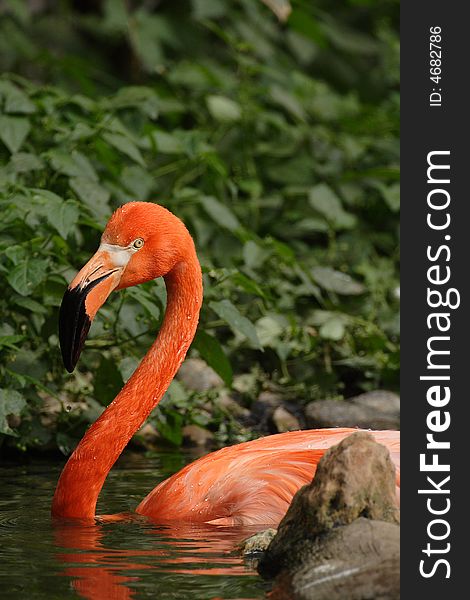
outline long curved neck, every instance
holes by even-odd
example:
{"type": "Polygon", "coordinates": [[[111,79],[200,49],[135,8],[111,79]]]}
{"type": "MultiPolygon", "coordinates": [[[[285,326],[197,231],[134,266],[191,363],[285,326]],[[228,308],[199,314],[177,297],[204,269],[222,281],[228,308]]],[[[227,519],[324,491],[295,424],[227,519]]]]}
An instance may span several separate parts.
{"type": "Polygon", "coordinates": [[[59,517],[93,519],[99,494],[106,478],[113,465],[131,438],[161,399],[182,362],[195,335],[202,301],[202,280],[200,266],[193,246],[191,246],[187,259],[179,263],[165,278],[167,290],[167,306],[165,316],[157,338],[137,369],[118,395],[96,422],[91,426],[69,459],[59,479],[52,504],[52,515],[59,517]]]}

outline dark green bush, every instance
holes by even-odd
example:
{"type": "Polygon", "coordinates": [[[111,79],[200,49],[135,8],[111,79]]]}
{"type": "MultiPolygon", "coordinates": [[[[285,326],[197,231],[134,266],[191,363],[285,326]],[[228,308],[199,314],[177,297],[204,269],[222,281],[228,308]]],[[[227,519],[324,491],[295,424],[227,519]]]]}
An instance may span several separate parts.
{"type": "MultiPolygon", "coordinates": [[[[159,281],[115,294],[98,315],[77,372],[68,377],[61,364],[57,333],[58,308],[68,280],[96,249],[103,226],[114,208],[132,199],[159,201],[183,219],[194,236],[204,271],[205,297],[199,332],[191,352],[201,354],[231,387],[234,374],[253,374],[247,402],[270,380],[299,403],[327,396],[345,396],[379,386],[397,389],[399,362],[398,289],[398,54],[396,2],[297,2],[287,23],[280,23],[266,5],[253,1],[195,1],[163,4],[160,9],[137,8],[131,13],[124,2],[104,2],[95,14],[62,2],[61,8],[33,15],[13,2],[0,21],[0,59],[10,72],[0,79],[0,311],[0,431],[19,447],[55,445],[67,452],[83,429],[113,397],[148,347],[159,325],[165,302],[164,287],[159,281]],[[57,415],[51,420],[50,407],[55,401],[57,415]]],[[[156,417],[165,436],[180,443],[182,423],[197,422],[217,430],[224,419],[219,410],[209,419],[200,408],[208,398],[189,394],[176,382],[156,417]]],[[[219,435],[231,440],[231,428],[224,425],[219,435]]]]}

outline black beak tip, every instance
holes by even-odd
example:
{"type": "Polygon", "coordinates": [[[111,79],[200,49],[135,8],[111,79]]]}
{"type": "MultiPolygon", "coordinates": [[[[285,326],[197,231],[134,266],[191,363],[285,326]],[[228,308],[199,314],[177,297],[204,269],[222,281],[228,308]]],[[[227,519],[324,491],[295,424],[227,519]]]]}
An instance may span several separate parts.
{"type": "Polygon", "coordinates": [[[74,364],[65,357],[62,355],[64,366],[68,373],[72,373],[74,371],[76,364],[77,363],[74,364]]]}
{"type": "Polygon", "coordinates": [[[63,297],[59,313],[59,338],[63,362],[66,369],[69,373],[72,373],[78,361],[87,335],[91,325],[91,321],[85,310],[85,301],[86,295],[89,289],[81,289],[77,287],[72,289],[68,288],[63,297]]]}

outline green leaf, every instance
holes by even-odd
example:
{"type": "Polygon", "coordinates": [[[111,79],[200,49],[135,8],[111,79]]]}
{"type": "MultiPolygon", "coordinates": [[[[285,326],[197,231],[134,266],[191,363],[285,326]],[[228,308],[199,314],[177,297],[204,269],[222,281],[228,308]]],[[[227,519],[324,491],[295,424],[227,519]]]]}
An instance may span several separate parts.
{"type": "Polygon", "coordinates": [[[335,360],[333,364],[336,365],[349,367],[354,369],[363,370],[378,367],[377,361],[374,356],[366,357],[368,356],[354,356],[339,360],[335,360]]]}
{"type": "Polygon", "coordinates": [[[26,405],[26,400],[18,391],[6,389],[0,389],[0,433],[16,437],[18,434],[9,427],[7,416],[12,415],[19,416],[26,405]]]}
{"type": "Polygon", "coordinates": [[[77,205],[74,201],[66,201],[61,203],[57,210],[48,214],[47,217],[50,223],[65,240],[70,233],[71,233],[75,225],[77,224],[79,216],[79,209],[77,205]]]}
{"type": "Polygon", "coordinates": [[[320,326],[319,333],[322,338],[338,341],[344,336],[346,326],[351,319],[344,313],[320,310],[314,310],[312,317],[312,321],[315,325],[320,326]]]}
{"type": "Polygon", "coordinates": [[[163,398],[162,403],[163,412],[165,412],[165,406],[173,406],[179,408],[186,409],[188,406],[188,398],[189,400],[188,392],[184,386],[177,379],[173,379],[170,384],[163,398]]]}
{"type": "Polygon", "coordinates": [[[230,278],[236,286],[242,289],[248,293],[256,295],[267,300],[268,296],[263,289],[257,282],[240,272],[235,272],[230,278]]]}
{"type": "Polygon", "coordinates": [[[287,111],[299,120],[304,121],[306,117],[305,112],[302,106],[295,96],[291,93],[285,89],[276,85],[271,88],[270,92],[270,96],[273,101],[283,107],[287,111]]]}
{"type": "Polygon", "coordinates": [[[98,183],[90,179],[83,177],[74,177],[69,180],[71,188],[76,192],[78,196],[97,218],[100,219],[109,216],[110,210],[109,204],[110,192],[98,183]]]}
{"type": "Polygon", "coordinates": [[[93,137],[96,133],[96,130],[85,123],[79,122],[75,126],[70,134],[67,131],[67,138],[72,139],[70,140],[76,141],[93,137]]]}
{"type": "MultiPolygon", "coordinates": [[[[14,372],[24,377],[30,381],[34,380],[34,384],[42,389],[45,387],[41,382],[45,377],[49,367],[45,361],[41,359],[41,350],[37,351],[29,350],[24,345],[15,355],[13,360],[8,365],[10,373],[14,372]]],[[[50,392],[46,387],[46,391],[50,392]]]]}
{"type": "Polygon", "coordinates": [[[142,8],[133,12],[132,27],[128,27],[126,33],[130,39],[134,50],[146,70],[151,73],[155,73],[156,69],[164,61],[161,44],[167,36],[177,35],[176,31],[169,31],[169,26],[168,22],[158,15],[149,14],[149,11],[142,8]]]}
{"type": "Polygon", "coordinates": [[[13,155],[15,153],[20,149],[29,133],[31,128],[29,120],[21,117],[0,116],[0,138],[13,155]]]}
{"type": "Polygon", "coordinates": [[[243,258],[246,265],[249,269],[255,268],[259,268],[264,262],[270,253],[265,249],[253,241],[249,240],[244,244],[243,251],[243,258]]]}
{"type": "Polygon", "coordinates": [[[47,155],[54,169],[70,177],[75,177],[86,178],[94,181],[98,181],[97,175],[92,165],[86,156],[75,150],[70,154],[67,153],[61,150],[51,150],[47,155]]]}
{"type": "Polygon", "coordinates": [[[184,150],[183,145],[180,139],[176,136],[163,131],[154,131],[151,135],[155,142],[157,148],[157,152],[165,154],[181,154],[184,150]]]}
{"type": "Polygon", "coordinates": [[[181,445],[183,438],[182,428],[183,420],[183,416],[175,410],[167,409],[161,412],[161,419],[158,421],[157,428],[160,434],[173,444],[177,446],[181,445]]]}
{"type": "Polygon", "coordinates": [[[66,98],[69,103],[74,104],[81,108],[85,112],[90,113],[96,109],[96,102],[89,97],[85,96],[81,94],[74,94],[70,96],[68,94],[66,98]]]}
{"type": "Polygon", "coordinates": [[[215,372],[220,376],[227,386],[231,387],[233,378],[233,374],[231,364],[226,356],[222,347],[216,338],[208,334],[202,330],[199,330],[194,340],[193,345],[198,351],[200,355],[215,372]]]}
{"type": "Polygon", "coordinates": [[[242,113],[240,105],[234,101],[224,96],[216,95],[209,95],[206,99],[208,110],[215,119],[221,122],[231,122],[240,121],[242,113]]]}
{"type": "Polygon", "coordinates": [[[206,70],[199,64],[190,62],[186,60],[182,60],[173,67],[169,76],[170,82],[176,85],[189,88],[193,90],[206,90],[210,81],[210,77],[206,70]]]}
{"type": "Polygon", "coordinates": [[[102,25],[106,32],[113,34],[119,33],[126,34],[129,24],[129,16],[127,10],[127,4],[126,0],[104,0],[102,7],[105,17],[102,22],[102,25]]]}
{"type": "Polygon", "coordinates": [[[52,227],[65,239],[66,239],[78,221],[79,215],[79,208],[76,202],[70,200],[65,201],[59,196],[51,191],[37,188],[31,189],[34,193],[33,198],[39,209],[38,212],[45,217],[52,227]]]}
{"type": "MultiPolygon", "coordinates": [[[[79,152],[74,150],[71,154],[71,156],[76,165],[77,169],[76,173],[78,177],[79,176],[88,178],[94,181],[98,181],[98,177],[95,170],[90,161],[86,156],[79,152]]],[[[73,173],[68,173],[68,174],[73,176],[73,173]]]]}
{"type": "Polygon", "coordinates": [[[298,8],[295,8],[291,13],[288,20],[288,25],[295,31],[313,40],[318,46],[323,47],[326,43],[325,35],[321,24],[312,16],[309,13],[298,8]]]}
{"type": "Polygon", "coordinates": [[[319,333],[322,338],[327,339],[334,341],[339,341],[344,337],[345,329],[345,324],[344,320],[339,317],[333,317],[325,322],[319,329],[319,333]]]}
{"type": "Polygon", "coordinates": [[[43,314],[47,314],[48,310],[44,306],[38,302],[30,298],[21,296],[17,296],[13,299],[17,305],[27,309],[33,313],[43,314]]]}
{"type": "Polygon", "coordinates": [[[123,382],[127,382],[137,367],[139,363],[138,359],[132,356],[127,356],[119,362],[118,368],[120,372],[123,382]]]}
{"type": "Polygon", "coordinates": [[[15,173],[26,173],[31,171],[38,170],[42,169],[44,165],[42,160],[34,154],[29,153],[19,152],[11,156],[10,163],[12,168],[15,173]]]}
{"type": "Polygon", "coordinates": [[[121,181],[127,191],[131,194],[133,198],[141,200],[146,200],[154,184],[154,178],[150,175],[148,171],[137,165],[131,165],[125,167],[122,172],[121,181]]]}
{"type": "Polygon", "coordinates": [[[100,404],[105,406],[113,400],[123,386],[123,381],[120,370],[118,368],[114,360],[102,357],[98,368],[93,379],[94,393],[94,397],[100,404]]]}
{"type": "Polygon", "coordinates": [[[110,133],[108,132],[103,134],[103,138],[112,146],[122,153],[129,157],[141,166],[145,167],[145,162],[140,151],[134,142],[129,138],[125,136],[118,133],[110,133]]]}
{"type": "Polygon", "coordinates": [[[269,346],[275,348],[282,334],[286,329],[288,324],[286,319],[280,315],[267,315],[260,318],[256,323],[256,329],[260,342],[264,347],[269,346]]]}
{"type": "Polygon", "coordinates": [[[400,208],[400,183],[394,183],[388,186],[381,182],[377,181],[373,184],[380,192],[384,200],[390,209],[394,212],[398,212],[400,208]]]}
{"type": "Polygon", "coordinates": [[[6,248],[3,253],[12,261],[15,266],[21,262],[27,257],[28,253],[25,247],[19,244],[15,244],[6,248]]]}
{"type": "Polygon", "coordinates": [[[57,446],[64,456],[70,455],[74,449],[77,443],[77,439],[71,436],[64,432],[58,432],[56,435],[56,442],[57,446]]]}
{"type": "Polygon", "coordinates": [[[17,344],[25,339],[25,336],[19,335],[3,335],[5,336],[0,336],[0,348],[5,347],[13,350],[17,350],[18,348],[17,344]]]}
{"type": "Polygon", "coordinates": [[[364,286],[345,273],[337,271],[329,267],[313,267],[312,273],[316,281],[320,286],[329,291],[344,295],[358,295],[364,293],[366,290],[364,286]]]}
{"type": "Polygon", "coordinates": [[[56,210],[64,200],[60,196],[49,190],[40,188],[32,188],[33,196],[32,196],[34,203],[42,208],[44,206],[46,212],[50,210],[56,210]]]}
{"type": "Polygon", "coordinates": [[[211,196],[202,196],[200,199],[202,206],[212,219],[219,225],[231,231],[235,231],[241,228],[241,226],[237,218],[230,209],[215,198],[211,196]]]}
{"type": "Polygon", "coordinates": [[[295,224],[295,228],[299,231],[303,233],[310,232],[328,232],[328,226],[324,219],[317,218],[305,218],[300,220],[295,224]]]}
{"type": "Polygon", "coordinates": [[[154,298],[146,291],[138,287],[127,289],[127,294],[135,299],[147,312],[147,313],[157,321],[159,321],[160,317],[160,308],[155,302],[154,298]]]}
{"type": "Polygon", "coordinates": [[[228,299],[225,299],[220,301],[212,301],[209,305],[212,310],[229,325],[234,332],[241,334],[246,338],[255,349],[262,349],[255,327],[251,321],[241,314],[238,310],[228,299]]]}
{"type": "Polygon", "coordinates": [[[36,112],[36,106],[23,91],[11,82],[6,80],[4,81],[0,81],[0,97],[3,96],[4,102],[3,109],[5,113],[17,113],[30,114],[36,112]]]}
{"type": "Polygon", "coordinates": [[[107,104],[114,108],[137,108],[141,110],[152,119],[156,119],[158,116],[158,97],[154,90],[148,87],[140,86],[130,86],[119,89],[115,95],[107,100],[107,104]]]}
{"type": "MultiPolygon", "coordinates": [[[[314,179],[314,173],[312,159],[306,152],[296,152],[293,158],[274,162],[267,170],[267,174],[272,181],[284,185],[296,185],[307,186],[311,184],[314,179]]],[[[278,143],[274,144],[277,148],[278,143]]]]}
{"type": "Polygon", "coordinates": [[[48,261],[41,259],[27,257],[24,261],[15,266],[7,275],[7,279],[9,283],[16,292],[23,296],[29,296],[40,283],[45,280],[47,273],[48,261]]]}
{"type": "Polygon", "coordinates": [[[359,55],[372,56],[377,52],[378,46],[378,41],[371,35],[361,33],[340,23],[332,21],[323,23],[323,29],[325,33],[334,45],[334,46],[351,55],[359,55]]]}
{"type": "Polygon", "coordinates": [[[192,8],[192,12],[196,20],[200,20],[213,19],[219,18],[223,16],[227,13],[228,8],[225,2],[218,0],[191,0],[192,8]]]}
{"type": "Polygon", "coordinates": [[[327,184],[321,183],[311,188],[309,194],[309,200],[310,204],[314,209],[325,217],[335,229],[350,229],[354,227],[356,223],[355,216],[345,211],[342,206],[340,199],[327,184]]]}

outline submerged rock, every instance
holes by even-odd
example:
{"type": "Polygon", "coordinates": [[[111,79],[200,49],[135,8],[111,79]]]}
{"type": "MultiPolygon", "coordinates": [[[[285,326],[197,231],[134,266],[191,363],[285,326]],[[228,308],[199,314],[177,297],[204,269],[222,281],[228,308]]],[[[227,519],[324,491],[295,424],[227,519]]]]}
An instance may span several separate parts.
{"type": "Polygon", "coordinates": [[[336,528],[313,541],[304,545],[296,567],[284,570],[277,578],[269,600],[391,600],[400,598],[400,586],[399,569],[400,565],[399,544],[399,527],[393,524],[361,517],[349,525],[336,528]]]}
{"type": "Polygon", "coordinates": [[[314,428],[339,426],[344,427],[356,427],[368,429],[398,429],[400,425],[400,397],[392,392],[378,390],[372,392],[368,392],[344,401],[330,400],[321,400],[312,402],[307,405],[305,413],[308,427],[314,428]]]}
{"type": "Polygon", "coordinates": [[[399,598],[399,511],[396,503],[395,482],[395,470],[387,449],[378,443],[367,432],[357,432],[346,438],[339,444],[329,449],[320,461],[313,481],[297,492],[275,535],[259,563],[258,570],[265,577],[276,577],[271,598],[330,600],[349,598],[347,600],[399,598]]]}
{"type": "Polygon", "coordinates": [[[265,552],[277,532],[276,529],[271,528],[257,533],[243,541],[240,547],[242,554],[245,556],[251,555],[262,552],[265,552]]]}

